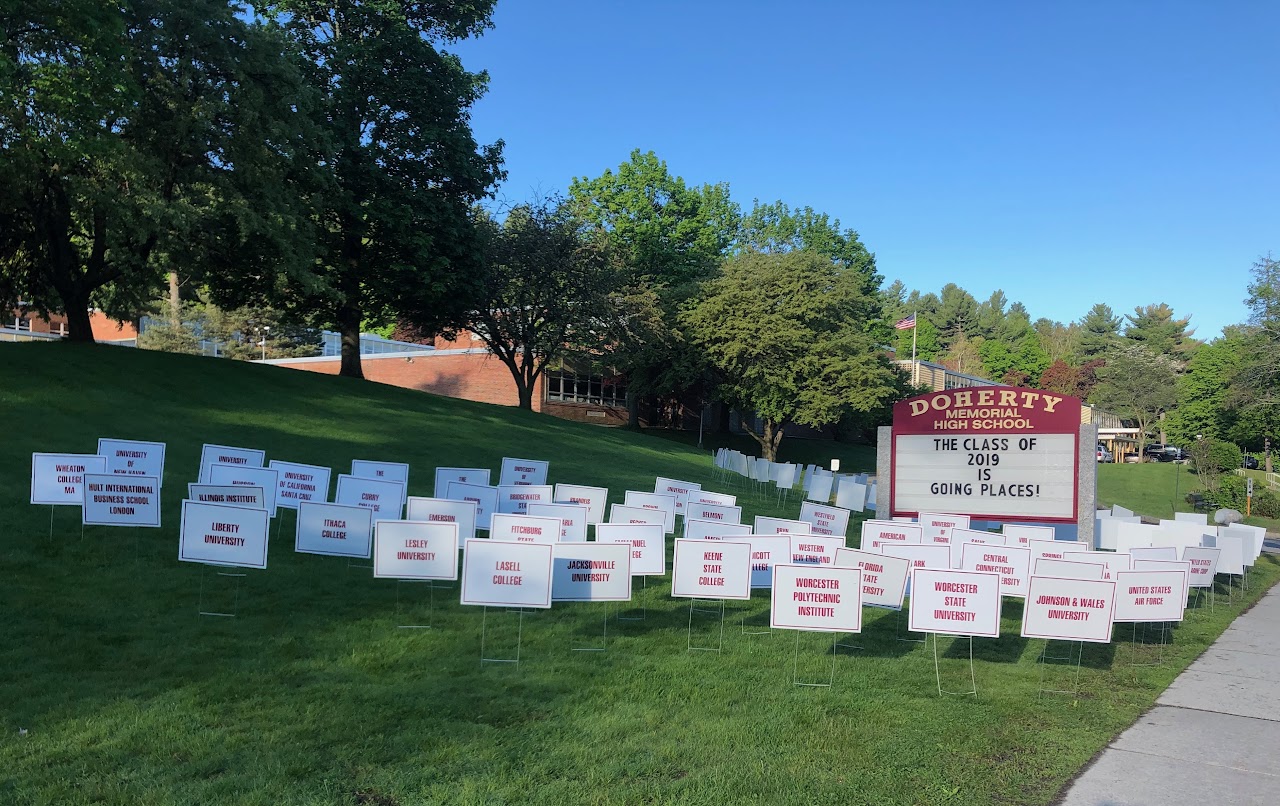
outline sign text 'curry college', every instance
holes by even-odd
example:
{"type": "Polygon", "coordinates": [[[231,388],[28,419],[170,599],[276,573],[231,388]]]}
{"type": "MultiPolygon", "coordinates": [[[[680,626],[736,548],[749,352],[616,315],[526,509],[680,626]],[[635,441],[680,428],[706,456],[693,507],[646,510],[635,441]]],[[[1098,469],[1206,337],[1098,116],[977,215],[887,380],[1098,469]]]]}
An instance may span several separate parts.
{"type": "Polygon", "coordinates": [[[902,401],[894,405],[891,498],[894,516],[922,512],[951,512],[1003,518],[1074,522],[1077,516],[1077,464],[1081,406],[1079,399],[1035,390],[1007,387],[981,387],[938,392],[902,401]]]}

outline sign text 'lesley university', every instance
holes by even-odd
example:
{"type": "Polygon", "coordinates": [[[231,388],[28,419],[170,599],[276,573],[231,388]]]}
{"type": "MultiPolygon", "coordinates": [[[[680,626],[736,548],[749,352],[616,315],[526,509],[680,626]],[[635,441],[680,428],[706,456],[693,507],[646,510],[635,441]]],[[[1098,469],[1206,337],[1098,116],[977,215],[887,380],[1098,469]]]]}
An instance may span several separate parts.
{"type": "Polygon", "coordinates": [[[894,405],[891,449],[890,500],[893,515],[914,515],[921,512],[950,512],[995,519],[1077,522],[1080,487],[1078,477],[1080,448],[1081,402],[1076,398],[1036,390],[1008,387],[979,387],[941,391],[905,400],[894,405]]]}

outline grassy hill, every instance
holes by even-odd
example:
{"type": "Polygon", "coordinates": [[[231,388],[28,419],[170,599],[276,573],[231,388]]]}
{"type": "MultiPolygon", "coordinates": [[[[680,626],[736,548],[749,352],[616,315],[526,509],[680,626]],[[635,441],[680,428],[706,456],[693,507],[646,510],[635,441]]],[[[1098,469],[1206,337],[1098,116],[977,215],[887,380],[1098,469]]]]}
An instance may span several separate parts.
{"type": "MultiPolygon", "coordinates": [[[[931,646],[901,642],[896,613],[868,610],[859,649],[832,654],[830,637],[767,630],[767,593],[728,607],[722,654],[689,651],[689,605],[669,598],[669,582],[655,578],[638,597],[645,619],[619,621],[617,609],[598,604],[564,605],[523,617],[522,664],[481,667],[481,633],[495,656],[513,650],[516,614],[460,607],[456,592],[379,580],[344,560],[292,552],[293,513],[284,510],[266,571],[250,571],[241,585],[236,619],[200,618],[197,601],[231,597],[230,580],[175,559],[179,490],[195,477],[202,442],[263,448],[269,457],[327,465],[342,473],[355,458],[410,462],[410,494],[429,494],[435,465],[497,467],[502,455],[551,460],[550,480],[608,486],[615,501],[628,489],[649,490],[656,474],[711,483],[709,456],[681,443],[378,385],[236,362],[69,344],[0,345],[0,456],[8,481],[0,491],[0,804],[394,804],[463,803],[1045,803],[1111,736],[1131,723],[1228,622],[1280,576],[1280,565],[1267,557],[1255,571],[1249,596],[1189,612],[1158,667],[1153,648],[1126,641],[1085,647],[1080,697],[1039,696],[1041,642],[1018,638],[1021,604],[1006,602],[1000,640],[974,640],[978,698],[938,698],[931,646]],[[50,509],[26,504],[31,451],[92,452],[99,436],[167,441],[168,452],[163,530],[80,528],[77,509],[50,509]],[[832,689],[795,687],[792,676],[826,680],[835,662],[832,689]],[[574,646],[600,645],[607,618],[607,652],[574,652],[574,646]],[[396,628],[429,620],[429,631],[396,628]]],[[[941,640],[943,685],[967,684],[967,643],[941,640]]],[[[715,643],[720,622],[694,613],[692,642],[715,643]]],[[[798,503],[782,508],[746,499],[745,514],[796,515],[798,503]]],[[[1067,670],[1050,667],[1047,683],[1062,688],[1067,670]]]]}

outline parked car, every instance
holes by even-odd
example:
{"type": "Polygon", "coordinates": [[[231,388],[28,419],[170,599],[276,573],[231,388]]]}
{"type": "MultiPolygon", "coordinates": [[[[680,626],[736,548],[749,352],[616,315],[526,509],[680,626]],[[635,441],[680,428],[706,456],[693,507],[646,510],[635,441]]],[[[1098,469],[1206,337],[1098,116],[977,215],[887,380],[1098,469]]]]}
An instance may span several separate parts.
{"type": "Polygon", "coordinates": [[[1168,462],[1185,461],[1188,457],[1185,451],[1179,447],[1156,444],[1147,446],[1144,451],[1144,455],[1149,461],[1168,462]]]}
{"type": "Polygon", "coordinates": [[[1259,461],[1256,457],[1248,455],[1243,456],[1243,469],[1255,470],[1259,469],[1260,465],[1259,461]]]}
{"type": "Polygon", "coordinates": [[[1111,451],[1106,448],[1103,444],[1099,443],[1097,446],[1097,462],[1101,463],[1106,462],[1114,462],[1114,456],[1111,451]]]}

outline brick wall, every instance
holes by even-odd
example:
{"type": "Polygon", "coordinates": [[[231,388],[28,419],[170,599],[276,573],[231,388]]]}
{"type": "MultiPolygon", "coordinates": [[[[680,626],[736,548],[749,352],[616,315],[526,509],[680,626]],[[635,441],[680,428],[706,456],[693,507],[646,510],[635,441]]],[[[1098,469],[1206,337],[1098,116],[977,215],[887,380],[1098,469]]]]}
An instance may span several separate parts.
{"type": "MultiPolygon", "coordinates": [[[[478,349],[474,352],[426,352],[407,355],[367,356],[362,357],[362,369],[367,380],[463,399],[500,405],[517,406],[519,401],[514,381],[510,372],[502,362],[487,352],[478,349]]],[[[544,380],[540,379],[533,400],[533,409],[560,418],[601,425],[626,425],[627,410],[611,407],[545,402],[544,380]]],[[[269,363],[307,371],[336,375],[340,367],[339,358],[281,359],[269,363]]],[[[441,342],[451,350],[459,350],[460,343],[441,342]]]]}
{"type": "MultiPolygon", "coordinates": [[[[509,406],[518,406],[518,394],[510,371],[496,358],[486,353],[362,356],[362,367],[365,378],[371,381],[434,393],[439,395],[509,406]]],[[[330,359],[283,359],[272,363],[297,369],[335,375],[339,372],[340,360],[335,357],[330,359]]],[[[539,401],[541,396],[535,398],[535,411],[539,401]]]]}

